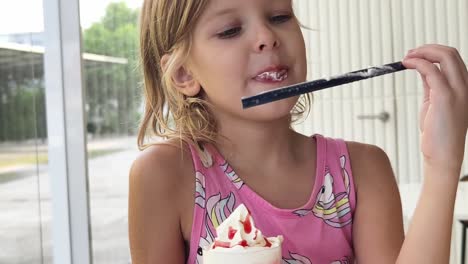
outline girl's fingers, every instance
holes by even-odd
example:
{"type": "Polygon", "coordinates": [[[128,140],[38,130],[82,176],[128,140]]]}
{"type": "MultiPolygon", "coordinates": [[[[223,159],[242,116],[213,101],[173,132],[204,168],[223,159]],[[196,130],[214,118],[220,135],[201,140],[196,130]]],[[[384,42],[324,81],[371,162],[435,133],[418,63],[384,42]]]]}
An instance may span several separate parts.
{"type": "Polygon", "coordinates": [[[410,69],[415,69],[421,74],[424,81],[425,91],[425,98],[428,97],[430,92],[429,89],[432,89],[442,96],[448,98],[452,97],[453,93],[452,89],[449,89],[450,86],[448,81],[439,68],[431,62],[424,59],[416,58],[408,58],[403,61],[403,63],[406,67],[410,69]]]}
{"type": "Polygon", "coordinates": [[[430,98],[430,87],[425,76],[421,74],[422,82],[423,82],[424,94],[423,100],[426,101],[428,101],[430,98]]]}
{"type": "Polygon", "coordinates": [[[468,81],[468,71],[467,66],[457,49],[450,47],[437,44],[427,44],[422,47],[427,49],[433,47],[439,48],[445,50],[449,53],[452,53],[453,55],[457,60],[460,66],[461,72],[467,83],[468,81]]]}
{"type": "Polygon", "coordinates": [[[434,44],[430,45],[425,45],[412,51],[412,52],[408,54],[406,58],[417,58],[424,59],[433,63],[439,63],[441,67],[441,71],[446,78],[451,87],[457,91],[457,94],[467,94],[467,83],[468,73],[466,67],[457,50],[453,48],[443,46],[434,44]]]}
{"type": "Polygon", "coordinates": [[[425,117],[429,107],[430,103],[430,87],[426,79],[426,77],[421,74],[421,76],[423,83],[424,94],[421,112],[420,113],[420,131],[423,132],[424,130],[424,125],[425,117]]]}

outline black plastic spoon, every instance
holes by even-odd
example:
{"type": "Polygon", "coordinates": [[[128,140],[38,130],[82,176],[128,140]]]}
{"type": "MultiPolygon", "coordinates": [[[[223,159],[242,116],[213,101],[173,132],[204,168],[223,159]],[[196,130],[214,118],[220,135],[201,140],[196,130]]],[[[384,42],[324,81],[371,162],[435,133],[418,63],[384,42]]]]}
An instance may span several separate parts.
{"type": "Polygon", "coordinates": [[[375,77],[404,70],[407,68],[400,62],[391,63],[376,67],[372,67],[335,76],[328,78],[324,78],[308,82],[301,83],[272,90],[268,91],[252,96],[242,98],[242,104],[244,109],[283,99],[328,88],[375,77]]]}

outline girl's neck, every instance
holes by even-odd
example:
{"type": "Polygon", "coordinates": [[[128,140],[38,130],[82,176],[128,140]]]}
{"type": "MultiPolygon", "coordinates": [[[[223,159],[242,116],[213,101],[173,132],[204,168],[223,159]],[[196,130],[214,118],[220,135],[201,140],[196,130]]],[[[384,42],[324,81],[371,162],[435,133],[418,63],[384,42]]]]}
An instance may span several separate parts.
{"type": "Polygon", "coordinates": [[[260,161],[263,167],[268,167],[272,168],[276,166],[294,163],[302,161],[302,148],[298,147],[301,145],[301,136],[290,128],[290,119],[286,117],[283,119],[272,122],[238,122],[240,123],[231,122],[228,124],[220,124],[219,128],[218,149],[233,167],[247,167],[258,166],[260,161]]]}

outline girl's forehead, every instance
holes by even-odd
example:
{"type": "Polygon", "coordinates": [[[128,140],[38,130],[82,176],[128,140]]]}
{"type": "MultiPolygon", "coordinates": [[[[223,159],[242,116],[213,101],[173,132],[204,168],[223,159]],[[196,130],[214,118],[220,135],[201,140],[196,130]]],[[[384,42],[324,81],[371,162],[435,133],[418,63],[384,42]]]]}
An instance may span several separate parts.
{"type": "Polygon", "coordinates": [[[209,0],[202,15],[202,19],[210,19],[231,13],[240,12],[244,11],[247,9],[263,9],[267,10],[273,8],[288,7],[292,7],[292,0],[209,0]]]}
{"type": "Polygon", "coordinates": [[[206,10],[214,12],[219,11],[223,11],[227,9],[246,8],[264,7],[268,7],[278,5],[291,5],[293,0],[209,0],[207,5],[206,10]]]}

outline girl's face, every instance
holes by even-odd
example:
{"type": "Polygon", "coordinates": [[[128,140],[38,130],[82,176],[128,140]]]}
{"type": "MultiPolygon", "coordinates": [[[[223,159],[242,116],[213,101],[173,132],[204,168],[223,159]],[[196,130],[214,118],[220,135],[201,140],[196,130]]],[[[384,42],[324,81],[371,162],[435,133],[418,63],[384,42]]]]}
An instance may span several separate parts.
{"type": "Polygon", "coordinates": [[[287,116],[297,101],[298,97],[283,100],[246,110],[242,109],[241,98],[277,88],[305,81],[306,77],[306,58],[304,41],[300,27],[293,13],[291,0],[211,0],[194,28],[192,49],[188,62],[188,67],[205,92],[205,99],[215,106],[215,116],[217,112],[238,118],[259,121],[272,120],[287,116]]]}

